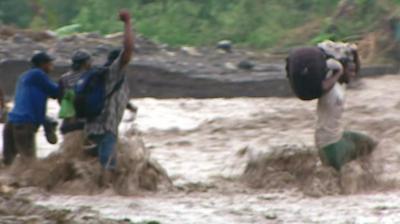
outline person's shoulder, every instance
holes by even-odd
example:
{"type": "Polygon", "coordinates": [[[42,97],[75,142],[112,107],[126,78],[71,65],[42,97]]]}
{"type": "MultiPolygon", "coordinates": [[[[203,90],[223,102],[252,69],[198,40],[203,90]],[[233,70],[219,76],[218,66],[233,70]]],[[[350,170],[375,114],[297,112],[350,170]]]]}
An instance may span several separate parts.
{"type": "Polygon", "coordinates": [[[27,74],[29,74],[35,76],[44,76],[47,74],[41,69],[37,68],[33,68],[29,70],[28,69],[27,74]]]}
{"type": "Polygon", "coordinates": [[[44,71],[40,69],[36,68],[32,68],[26,71],[26,72],[22,74],[22,78],[23,76],[24,78],[29,80],[32,79],[41,78],[41,77],[46,75],[44,71]]]}

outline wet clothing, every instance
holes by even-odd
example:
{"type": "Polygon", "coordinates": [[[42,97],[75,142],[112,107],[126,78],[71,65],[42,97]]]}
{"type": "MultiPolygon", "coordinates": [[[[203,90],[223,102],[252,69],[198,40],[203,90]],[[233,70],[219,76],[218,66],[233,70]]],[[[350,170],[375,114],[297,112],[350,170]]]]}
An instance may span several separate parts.
{"type": "Polygon", "coordinates": [[[31,124],[40,125],[45,122],[46,106],[48,97],[55,98],[59,97],[59,88],[57,84],[50,80],[44,71],[38,68],[33,68],[28,71],[21,76],[18,80],[16,90],[14,103],[15,103],[14,107],[8,115],[8,122],[15,124],[31,124]]]}
{"type": "MultiPolygon", "coordinates": [[[[86,123],[85,130],[88,136],[93,135],[101,135],[107,132],[111,132],[116,136],[118,136],[118,129],[119,125],[122,120],[124,112],[129,101],[129,90],[126,80],[122,84],[121,88],[117,89],[110,97],[106,99],[104,108],[101,114],[92,120],[91,120],[86,123]]],[[[115,87],[120,81],[125,79],[126,68],[121,66],[121,57],[117,58],[110,67],[110,69],[106,77],[106,87],[105,87],[107,94],[111,93],[115,87]]]]}
{"type": "MultiPolygon", "coordinates": [[[[317,112],[318,117],[315,138],[316,145],[319,149],[328,145],[336,142],[340,140],[343,132],[343,129],[341,121],[344,110],[345,96],[345,86],[338,83],[336,83],[332,89],[325,93],[318,99],[317,112]]],[[[329,78],[337,72],[343,73],[344,69],[342,65],[338,60],[333,58],[329,58],[326,62],[327,68],[328,69],[326,77],[329,78]]],[[[320,48],[325,47],[325,51],[332,53],[340,52],[340,48],[335,48],[337,45],[333,42],[327,41],[318,45],[320,48]]],[[[339,53],[335,56],[340,56],[339,53]]]]}
{"type": "MultiPolygon", "coordinates": [[[[342,123],[342,116],[344,111],[345,95],[345,85],[341,85],[337,82],[332,89],[325,93],[318,99],[317,114],[318,116],[315,137],[315,142],[318,149],[321,161],[326,165],[334,167],[338,172],[344,164],[358,158],[359,156],[366,155],[372,152],[376,144],[371,138],[365,135],[354,132],[345,132],[342,123]]],[[[355,61],[353,52],[357,49],[354,45],[343,43],[337,43],[329,41],[326,41],[318,45],[328,56],[326,63],[328,69],[327,78],[338,72],[343,72],[344,70],[342,61],[350,60],[355,61]]]]}
{"type": "Polygon", "coordinates": [[[32,68],[19,77],[17,84],[13,109],[8,115],[8,120],[3,131],[3,150],[4,162],[8,165],[12,163],[16,155],[20,153],[23,158],[36,158],[35,139],[35,135],[40,125],[45,125],[47,128],[48,120],[46,117],[46,109],[48,97],[57,98],[59,95],[59,88],[57,84],[50,80],[44,71],[38,68],[32,68]]]}
{"type": "Polygon", "coordinates": [[[39,127],[38,125],[32,124],[17,124],[7,123],[4,128],[3,133],[3,156],[5,165],[11,165],[18,153],[19,154],[26,159],[33,159],[36,157],[35,142],[35,135],[39,127]]]}
{"type": "Polygon", "coordinates": [[[115,148],[117,143],[117,136],[116,136],[111,132],[106,132],[105,134],[99,135],[91,135],[90,138],[97,146],[95,150],[97,151],[96,153],[99,158],[100,162],[102,166],[103,167],[109,170],[110,169],[115,169],[116,163],[116,152],[115,148]]]}
{"type": "Polygon", "coordinates": [[[115,153],[118,136],[118,129],[119,125],[122,120],[124,112],[129,102],[129,89],[125,79],[126,68],[121,66],[121,56],[113,62],[106,76],[106,84],[105,88],[107,93],[111,93],[117,84],[124,80],[120,88],[114,91],[114,92],[110,97],[106,99],[104,108],[101,114],[92,120],[86,121],[85,128],[86,135],[97,143],[97,147],[100,163],[106,169],[113,169],[115,166],[115,158],[111,158],[115,153]]]}
{"type": "Polygon", "coordinates": [[[354,132],[344,132],[340,140],[336,142],[320,148],[319,153],[322,162],[326,165],[334,167],[338,172],[344,164],[360,157],[361,156],[370,154],[372,152],[376,145],[375,141],[371,138],[363,134],[358,133],[354,132]]]}
{"type": "Polygon", "coordinates": [[[341,121],[344,110],[344,97],[345,91],[343,87],[337,83],[333,88],[321,97],[318,101],[317,113],[318,115],[317,126],[315,136],[316,145],[319,150],[320,160],[326,165],[334,167],[335,169],[339,171],[343,165],[352,160],[356,159],[360,156],[369,154],[375,148],[375,141],[366,135],[353,132],[345,132],[342,126],[342,122],[341,121]]]}
{"type": "Polygon", "coordinates": [[[317,109],[317,113],[318,117],[315,138],[316,144],[319,149],[325,146],[339,141],[342,135],[343,131],[342,123],[341,121],[344,110],[345,96],[345,91],[344,87],[337,83],[336,83],[334,87],[318,99],[317,109]]]}

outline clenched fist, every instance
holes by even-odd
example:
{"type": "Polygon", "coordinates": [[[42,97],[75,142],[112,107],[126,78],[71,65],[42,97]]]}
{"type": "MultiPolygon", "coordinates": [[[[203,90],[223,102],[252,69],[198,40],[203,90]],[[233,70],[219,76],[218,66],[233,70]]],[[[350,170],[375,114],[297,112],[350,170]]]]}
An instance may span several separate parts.
{"type": "Polygon", "coordinates": [[[131,17],[129,11],[125,10],[121,10],[119,13],[119,18],[122,22],[126,23],[130,21],[131,17]]]}

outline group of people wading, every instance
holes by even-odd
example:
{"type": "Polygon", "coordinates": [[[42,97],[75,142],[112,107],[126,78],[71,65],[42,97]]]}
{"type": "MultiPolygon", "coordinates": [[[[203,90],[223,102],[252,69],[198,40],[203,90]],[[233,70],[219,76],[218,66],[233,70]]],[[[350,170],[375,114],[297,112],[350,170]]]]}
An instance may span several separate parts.
{"type": "MultiPolygon", "coordinates": [[[[32,67],[20,76],[17,83],[13,107],[8,115],[3,134],[3,163],[8,166],[12,164],[18,154],[23,163],[28,163],[36,158],[35,136],[40,126],[44,127],[47,139],[51,143],[57,143],[57,138],[55,131],[57,122],[46,116],[47,98],[58,99],[61,105],[60,117],[64,119],[61,126],[61,133],[66,136],[77,131],[82,132],[88,141],[95,146],[90,150],[93,155],[97,156],[104,172],[103,176],[105,181],[112,175],[117,162],[115,158],[116,145],[118,140],[118,128],[126,108],[135,109],[129,102],[129,90],[126,80],[126,69],[131,59],[134,45],[134,38],[131,28],[131,22],[130,13],[121,10],[119,17],[124,24],[123,48],[110,51],[107,59],[102,66],[92,66],[92,55],[83,49],[73,53],[71,69],[61,77],[58,83],[51,80],[48,75],[53,69],[53,57],[45,52],[36,53],[31,59],[32,67]]],[[[318,117],[315,133],[315,142],[322,163],[339,171],[348,162],[372,152],[376,145],[375,141],[363,134],[356,132],[343,130],[342,117],[344,109],[346,85],[354,79],[360,70],[360,63],[356,46],[352,44],[326,41],[314,47],[305,47],[293,50],[287,59],[286,70],[291,86],[298,97],[303,100],[318,100],[317,113],[318,117]]],[[[0,93],[0,113],[4,119],[3,112],[5,106],[3,94],[0,93]]]]}

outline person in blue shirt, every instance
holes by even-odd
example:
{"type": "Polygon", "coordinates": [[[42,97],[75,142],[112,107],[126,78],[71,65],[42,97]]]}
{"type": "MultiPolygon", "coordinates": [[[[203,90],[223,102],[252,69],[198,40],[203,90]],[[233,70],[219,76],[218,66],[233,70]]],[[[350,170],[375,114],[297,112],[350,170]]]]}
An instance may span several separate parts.
{"type": "Polygon", "coordinates": [[[20,155],[23,163],[29,162],[35,159],[36,157],[35,135],[41,125],[45,125],[47,120],[46,115],[47,100],[49,97],[54,98],[58,97],[60,91],[58,85],[49,78],[48,75],[53,69],[53,58],[45,52],[41,52],[34,55],[31,60],[33,67],[20,76],[17,83],[14,102],[14,106],[8,115],[8,119],[3,131],[3,156],[5,165],[11,165],[18,154],[20,155]]]}

